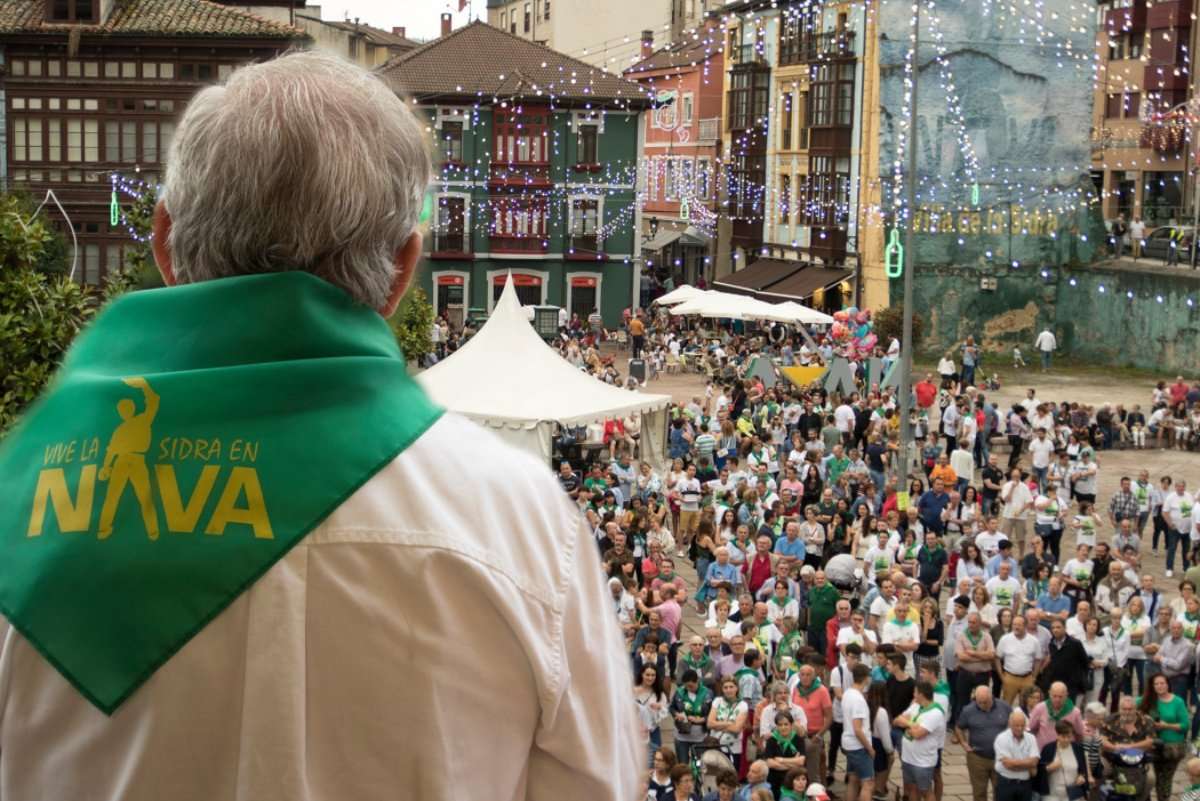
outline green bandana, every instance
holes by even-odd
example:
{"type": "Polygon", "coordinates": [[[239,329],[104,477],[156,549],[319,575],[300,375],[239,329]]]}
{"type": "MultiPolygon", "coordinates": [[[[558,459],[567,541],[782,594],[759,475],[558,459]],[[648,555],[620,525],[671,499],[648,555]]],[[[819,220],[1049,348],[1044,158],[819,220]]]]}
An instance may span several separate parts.
{"type": "Polygon", "coordinates": [[[796,687],[796,692],[803,698],[807,698],[807,696],[818,689],[822,686],[821,682],[819,678],[814,678],[813,682],[810,686],[806,688],[799,684],[796,687]]]}
{"type": "Polygon", "coordinates": [[[793,756],[798,753],[798,747],[796,743],[796,734],[794,730],[791,735],[787,740],[783,739],[777,730],[772,732],[772,739],[776,742],[780,749],[781,755],[785,757],[789,756],[789,750],[793,756]]]}
{"type": "Polygon", "coordinates": [[[801,796],[798,795],[793,791],[786,788],[781,788],[780,801],[784,801],[786,799],[796,799],[796,801],[801,801],[801,796]]]}
{"type": "Polygon", "coordinates": [[[407,374],[405,361],[385,321],[335,287],[304,272],[239,277],[132,294],[117,300],[73,346],[46,396],[30,410],[0,448],[0,485],[6,488],[6,503],[0,506],[0,611],[90,702],[109,715],[176,652],[360,487],[430,427],[441,414],[407,374]]]}
{"type": "Polygon", "coordinates": [[[1047,699],[1046,706],[1047,712],[1051,719],[1057,722],[1072,712],[1075,707],[1073,700],[1068,697],[1065,701],[1061,709],[1057,713],[1047,699]]]}
{"type": "Polygon", "coordinates": [[[934,688],[934,695],[943,695],[949,698],[950,694],[950,688],[947,682],[943,680],[939,680],[934,688]]]}
{"type": "Polygon", "coordinates": [[[711,657],[707,652],[703,653],[700,660],[694,660],[689,652],[684,655],[683,659],[685,663],[699,674],[708,668],[712,663],[711,657]]]}
{"type": "MultiPolygon", "coordinates": [[[[933,702],[926,706],[920,707],[910,723],[910,727],[918,725],[921,715],[933,709],[937,709],[944,714],[944,710],[941,705],[933,702]]],[[[908,730],[906,730],[903,735],[906,739],[911,740],[913,739],[908,730]]]]}
{"type": "Polygon", "coordinates": [[[677,695],[683,705],[686,715],[696,717],[701,716],[705,703],[709,700],[710,694],[707,688],[702,684],[698,686],[698,691],[694,697],[681,685],[677,690],[677,695]]]}

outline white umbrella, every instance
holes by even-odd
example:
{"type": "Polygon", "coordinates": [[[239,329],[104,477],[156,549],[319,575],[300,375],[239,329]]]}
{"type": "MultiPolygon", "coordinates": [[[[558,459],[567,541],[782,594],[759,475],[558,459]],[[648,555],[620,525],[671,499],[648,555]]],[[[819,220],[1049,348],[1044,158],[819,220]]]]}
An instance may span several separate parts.
{"type": "Polygon", "coordinates": [[[800,323],[828,325],[834,322],[833,317],[793,301],[787,301],[775,305],[780,309],[791,316],[792,321],[800,323]]]}
{"type": "Polygon", "coordinates": [[[691,300],[704,291],[687,284],[683,284],[651,302],[654,304],[665,305],[680,303],[691,300]]]}

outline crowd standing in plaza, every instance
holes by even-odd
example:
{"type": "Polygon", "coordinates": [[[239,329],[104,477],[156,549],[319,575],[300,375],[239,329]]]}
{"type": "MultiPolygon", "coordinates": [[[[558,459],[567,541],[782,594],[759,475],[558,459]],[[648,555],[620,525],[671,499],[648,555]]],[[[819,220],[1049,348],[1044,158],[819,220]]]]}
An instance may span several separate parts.
{"type": "MultiPolygon", "coordinates": [[[[828,796],[840,774],[848,801],[904,797],[917,801],[941,798],[945,743],[954,740],[965,749],[974,801],[1015,799],[1170,798],[1174,774],[1186,768],[1193,798],[1200,797],[1200,760],[1186,760],[1197,727],[1195,679],[1200,618],[1200,512],[1184,476],[1156,475],[1145,469],[1123,478],[1112,497],[1096,496],[1104,452],[1114,448],[1194,448],[1200,425],[1200,385],[1160,383],[1143,408],[1043,401],[1032,387],[1017,405],[995,404],[972,339],[963,346],[961,371],[949,354],[939,372],[916,381],[912,417],[921,467],[908,476],[899,475],[899,412],[895,389],[858,382],[847,395],[748,375],[745,367],[762,354],[783,366],[825,364],[839,355],[834,345],[786,336],[693,331],[662,314],[638,322],[638,344],[655,371],[690,366],[709,375],[703,392],[672,409],[665,471],[639,460],[637,419],[607,423],[604,448],[590,464],[560,462],[559,481],[589,520],[631,656],[631,692],[639,710],[646,753],[648,797],[658,800],[693,798],[777,799],[828,796]],[[1145,554],[1166,551],[1167,586],[1140,568],[1145,554]],[[680,622],[689,605],[702,622],[703,634],[685,636],[680,622]],[[685,564],[694,568],[695,582],[680,576],[685,564]]],[[[600,377],[621,382],[612,361],[599,356],[600,331],[569,324],[560,346],[566,358],[600,377]]]]}

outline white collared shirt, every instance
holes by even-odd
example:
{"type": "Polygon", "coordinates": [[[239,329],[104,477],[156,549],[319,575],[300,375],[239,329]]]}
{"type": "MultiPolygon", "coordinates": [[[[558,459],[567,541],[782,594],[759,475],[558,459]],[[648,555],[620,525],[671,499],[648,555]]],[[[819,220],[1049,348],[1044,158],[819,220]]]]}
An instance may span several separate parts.
{"type": "Polygon", "coordinates": [[[468,798],[545,801],[570,797],[616,801],[634,798],[645,761],[630,684],[629,665],[589,530],[544,463],[504,445],[496,436],[460,417],[447,414],[357,491],[149,678],[110,718],[89,703],[21,636],[0,619],[0,797],[6,799],[124,799],[128,801],[307,801],[417,798],[428,801],[468,798]]]}
{"type": "Polygon", "coordinates": [[[994,765],[997,773],[1002,777],[1019,780],[1027,780],[1032,778],[1034,770],[1014,770],[1004,767],[1002,759],[1023,759],[1038,758],[1040,754],[1035,736],[1026,731],[1020,741],[1015,740],[1011,729],[1007,729],[998,735],[994,743],[995,761],[994,765]]]}

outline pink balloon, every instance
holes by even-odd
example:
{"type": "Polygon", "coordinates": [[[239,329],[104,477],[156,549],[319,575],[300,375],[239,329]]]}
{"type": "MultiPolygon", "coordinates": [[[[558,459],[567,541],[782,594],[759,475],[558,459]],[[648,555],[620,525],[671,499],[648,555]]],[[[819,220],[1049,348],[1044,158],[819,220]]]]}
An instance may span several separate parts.
{"type": "Polygon", "coordinates": [[[862,349],[869,351],[874,348],[878,341],[877,336],[873,333],[869,333],[860,340],[859,344],[862,349]]]}

